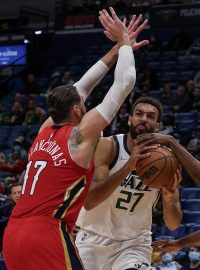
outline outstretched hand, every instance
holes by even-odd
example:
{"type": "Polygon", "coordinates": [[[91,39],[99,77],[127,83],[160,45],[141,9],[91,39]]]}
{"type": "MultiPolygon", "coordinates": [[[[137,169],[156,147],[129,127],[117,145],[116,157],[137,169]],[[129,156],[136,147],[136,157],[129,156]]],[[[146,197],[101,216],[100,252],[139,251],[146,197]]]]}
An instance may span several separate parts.
{"type": "MultiPolygon", "coordinates": [[[[144,29],[148,23],[148,21],[146,18],[144,21],[138,28],[138,26],[141,22],[143,18],[142,14],[140,14],[136,20],[136,15],[133,15],[131,20],[127,28],[128,28],[129,36],[131,41],[131,45],[133,49],[133,50],[137,50],[137,49],[141,48],[141,47],[149,44],[149,40],[143,40],[139,42],[136,41],[136,40],[138,36],[144,29]]],[[[126,21],[127,20],[123,21],[126,22],[126,21]]]]}
{"type": "Polygon", "coordinates": [[[163,255],[163,254],[175,252],[181,249],[180,248],[179,246],[178,246],[176,241],[174,240],[157,240],[159,241],[155,241],[152,243],[152,247],[154,252],[158,252],[163,255]]]}
{"type": "Polygon", "coordinates": [[[130,39],[129,36],[128,30],[125,25],[117,16],[113,8],[111,7],[109,7],[111,13],[111,17],[109,14],[105,9],[99,12],[99,19],[102,25],[105,29],[104,34],[112,41],[116,41],[118,42],[126,36],[130,39]]]}

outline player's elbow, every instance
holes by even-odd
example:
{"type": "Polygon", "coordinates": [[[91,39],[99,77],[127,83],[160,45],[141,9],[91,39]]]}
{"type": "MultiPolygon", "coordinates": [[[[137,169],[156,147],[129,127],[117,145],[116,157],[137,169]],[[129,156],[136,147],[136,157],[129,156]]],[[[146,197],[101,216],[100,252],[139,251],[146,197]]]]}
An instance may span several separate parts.
{"type": "Polygon", "coordinates": [[[85,203],[84,201],[84,206],[85,210],[89,211],[93,209],[95,207],[91,201],[92,200],[88,200],[86,199],[85,203]]]}
{"type": "Polygon", "coordinates": [[[166,224],[168,228],[170,231],[174,231],[179,228],[180,225],[182,220],[182,216],[181,216],[175,220],[174,221],[173,223],[166,224]]]}

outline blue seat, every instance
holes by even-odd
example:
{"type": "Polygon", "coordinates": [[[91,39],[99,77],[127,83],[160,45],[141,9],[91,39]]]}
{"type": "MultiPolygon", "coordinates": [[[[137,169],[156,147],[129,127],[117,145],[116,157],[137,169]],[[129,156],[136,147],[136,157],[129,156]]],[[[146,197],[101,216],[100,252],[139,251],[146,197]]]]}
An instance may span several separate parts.
{"type": "Polygon", "coordinates": [[[183,188],[181,192],[181,198],[184,199],[191,199],[200,198],[200,187],[194,187],[190,188],[183,188]]]}
{"type": "Polygon", "coordinates": [[[175,121],[177,127],[180,132],[186,132],[184,131],[188,132],[188,131],[190,132],[195,130],[196,128],[196,121],[194,118],[193,120],[189,120],[175,121]]]}
{"type": "Polygon", "coordinates": [[[156,91],[151,91],[149,92],[149,96],[155,98],[155,99],[159,99],[160,97],[160,91],[158,91],[154,90],[156,91]]]}
{"type": "Polygon", "coordinates": [[[151,61],[149,62],[147,62],[147,64],[148,68],[152,69],[156,71],[159,69],[160,69],[161,64],[159,63],[161,62],[151,61]]]}
{"type": "Polygon", "coordinates": [[[9,217],[11,213],[13,206],[14,205],[10,202],[9,202],[5,204],[0,206],[0,216],[3,217],[9,217]]]}
{"type": "Polygon", "coordinates": [[[183,216],[183,223],[186,224],[193,223],[197,224],[200,223],[200,211],[193,211],[191,212],[187,211],[183,211],[184,215],[183,216]]]}
{"type": "Polygon", "coordinates": [[[180,224],[179,228],[178,228],[174,231],[170,231],[167,227],[166,225],[163,225],[161,229],[161,234],[162,236],[166,236],[166,235],[174,237],[176,239],[184,236],[185,234],[185,226],[184,224],[180,224]]]}
{"type": "Polygon", "coordinates": [[[165,72],[161,74],[160,79],[162,82],[170,82],[172,80],[176,80],[177,78],[177,72],[176,71],[172,71],[170,72],[165,72]]]}
{"type": "Polygon", "coordinates": [[[155,237],[155,239],[156,241],[161,240],[172,240],[176,239],[172,236],[166,235],[161,236],[155,237]]]}
{"type": "Polygon", "coordinates": [[[149,51],[151,52],[147,52],[145,55],[146,62],[147,61],[151,61],[160,60],[160,52],[154,51],[149,51]]]}
{"type": "Polygon", "coordinates": [[[187,71],[188,69],[192,68],[193,61],[188,59],[180,58],[179,57],[179,62],[177,64],[177,69],[179,70],[183,70],[187,71]]]}
{"type": "Polygon", "coordinates": [[[175,121],[192,120],[196,119],[195,118],[195,114],[191,112],[180,112],[182,113],[177,113],[175,116],[175,121]]]}
{"type": "Polygon", "coordinates": [[[187,199],[189,200],[184,200],[181,202],[182,206],[183,209],[189,211],[200,211],[200,199],[187,199]]]}
{"type": "Polygon", "coordinates": [[[176,70],[176,61],[163,61],[161,66],[161,70],[166,71],[176,70]]]}
{"type": "Polygon", "coordinates": [[[162,54],[162,58],[161,56],[162,60],[172,60],[176,59],[177,55],[178,54],[174,51],[164,51],[162,54]]]}
{"type": "Polygon", "coordinates": [[[189,226],[188,234],[191,233],[192,233],[199,230],[200,232],[200,224],[195,224],[191,226],[189,226]]]}
{"type": "Polygon", "coordinates": [[[187,81],[191,79],[193,79],[194,75],[194,71],[183,71],[179,73],[177,79],[179,82],[183,81],[187,81]]]}

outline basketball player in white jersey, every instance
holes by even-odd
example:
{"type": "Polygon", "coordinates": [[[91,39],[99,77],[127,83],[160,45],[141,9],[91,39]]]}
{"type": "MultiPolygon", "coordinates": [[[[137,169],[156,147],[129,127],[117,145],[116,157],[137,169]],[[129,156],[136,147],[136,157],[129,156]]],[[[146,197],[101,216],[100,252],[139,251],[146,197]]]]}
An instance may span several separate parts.
{"type": "MultiPolygon", "coordinates": [[[[84,265],[87,270],[134,270],[138,269],[143,270],[151,269],[151,237],[152,209],[156,204],[161,190],[147,187],[136,174],[135,170],[135,166],[140,154],[138,147],[134,145],[133,140],[137,135],[150,132],[158,132],[162,113],[162,108],[159,102],[151,98],[146,97],[138,99],[132,107],[131,114],[128,124],[130,128],[129,133],[100,139],[96,152],[95,159],[96,170],[90,192],[86,199],[85,203],[78,220],[77,225],[81,228],[76,237],[76,243],[84,265]]],[[[178,184],[180,177],[180,171],[177,171],[169,187],[164,187],[161,189],[163,204],[163,214],[165,223],[170,230],[175,230],[179,225],[182,219],[182,213],[179,200],[178,184]]]]}

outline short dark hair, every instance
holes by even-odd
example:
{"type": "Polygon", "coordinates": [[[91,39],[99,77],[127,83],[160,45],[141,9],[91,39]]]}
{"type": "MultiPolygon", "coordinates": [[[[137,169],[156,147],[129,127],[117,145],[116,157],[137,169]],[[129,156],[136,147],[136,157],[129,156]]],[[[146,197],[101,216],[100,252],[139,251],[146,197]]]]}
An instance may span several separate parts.
{"type": "Polygon", "coordinates": [[[151,97],[141,97],[137,99],[134,103],[131,108],[131,117],[133,114],[133,112],[137,104],[142,103],[150,104],[151,105],[157,108],[158,112],[159,112],[157,122],[160,123],[161,121],[163,112],[162,105],[159,101],[151,97]]]}
{"type": "Polygon", "coordinates": [[[55,123],[57,123],[66,119],[69,115],[72,106],[79,103],[81,99],[79,95],[75,86],[71,86],[61,85],[51,90],[47,100],[48,108],[49,115],[50,115],[55,123]]]}
{"type": "Polygon", "coordinates": [[[12,188],[15,187],[21,186],[22,188],[22,184],[20,183],[13,183],[15,184],[10,184],[8,188],[8,194],[9,196],[12,192],[12,188]]]}

